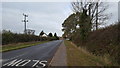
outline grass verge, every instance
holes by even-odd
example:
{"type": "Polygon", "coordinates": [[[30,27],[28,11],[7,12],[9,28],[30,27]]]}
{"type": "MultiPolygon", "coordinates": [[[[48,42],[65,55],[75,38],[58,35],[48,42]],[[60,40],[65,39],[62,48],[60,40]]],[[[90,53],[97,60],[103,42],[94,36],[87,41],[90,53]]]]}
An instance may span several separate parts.
{"type": "Polygon", "coordinates": [[[110,65],[110,61],[109,60],[105,58],[105,60],[103,57],[95,56],[90,53],[85,49],[83,48],[79,48],[74,45],[76,44],[73,44],[73,43],[69,41],[65,41],[66,48],[67,52],[67,62],[68,66],[106,66],[110,65]]]}
{"type": "Polygon", "coordinates": [[[0,48],[0,52],[5,52],[15,50],[28,47],[33,46],[44,43],[49,42],[47,41],[42,41],[40,42],[27,42],[23,43],[11,44],[6,45],[2,46],[0,46],[1,47],[3,48],[0,48]]]}

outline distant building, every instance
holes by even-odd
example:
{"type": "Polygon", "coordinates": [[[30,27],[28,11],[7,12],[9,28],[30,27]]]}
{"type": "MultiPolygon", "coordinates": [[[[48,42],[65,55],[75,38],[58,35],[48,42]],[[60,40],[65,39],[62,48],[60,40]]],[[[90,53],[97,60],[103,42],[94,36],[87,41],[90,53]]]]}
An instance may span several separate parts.
{"type": "Polygon", "coordinates": [[[36,30],[26,29],[25,33],[29,35],[34,35],[35,31],[36,30]]]}

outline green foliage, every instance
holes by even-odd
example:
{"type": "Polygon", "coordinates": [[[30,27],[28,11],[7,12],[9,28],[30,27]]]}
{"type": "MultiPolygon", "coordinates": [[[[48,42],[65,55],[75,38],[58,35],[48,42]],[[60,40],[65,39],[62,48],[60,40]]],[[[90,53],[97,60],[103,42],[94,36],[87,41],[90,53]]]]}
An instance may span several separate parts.
{"type": "Polygon", "coordinates": [[[55,32],[54,36],[56,40],[59,40],[59,38],[55,32]]]}
{"type": "Polygon", "coordinates": [[[83,44],[85,42],[88,36],[89,31],[92,30],[89,28],[91,27],[87,25],[91,24],[89,22],[89,16],[87,14],[86,10],[83,10],[83,13],[81,14],[79,23],[80,27],[79,32],[80,30],[80,38],[83,44]]]}
{"type": "Polygon", "coordinates": [[[82,42],[80,43],[85,43],[90,31],[91,31],[92,28],[91,27],[92,25],[90,23],[90,19],[89,14],[88,16],[86,10],[84,10],[84,11],[80,13],[81,12],[74,13],[69,16],[64,22],[62,25],[63,29],[61,30],[64,31],[63,37],[68,38],[71,40],[73,40],[73,41],[77,39],[75,38],[80,38],[78,39],[82,42]]]}
{"type": "Polygon", "coordinates": [[[2,42],[3,46],[5,44],[15,43],[22,42],[26,42],[35,41],[39,41],[39,37],[34,35],[21,34],[13,33],[10,31],[3,30],[2,35],[2,42]]]}
{"type": "Polygon", "coordinates": [[[28,47],[33,46],[44,43],[49,42],[47,41],[36,41],[38,42],[35,41],[33,42],[26,42],[17,44],[17,43],[5,45],[4,47],[3,45],[1,50],[0,48],[0,52],[5,52],[19,49],[28,47]]]}
{"type": "Polygon", "coordinates": [[[2,43],[3,45],[8,44],[14,43],[25,42],[38,41],[42,41],[51,40],[49,41],[55,40],[59,40],[59,38],[55,32],[54,36],[53,37],[52,33],[49,33],[48,37],[42,37],[43,34],[46,34],[42,31],[41,30],[40,36],[33,35],[21,34],[14,33],[10,31],[3,30],[2,33],[2,43]]]}
{"type": "Polygon", "coordinates": [[[14,37],[13,36],[14,34],[12,32],[3,30],[2,37],[2,44],[7,44],[14,41],[14,37]]]}
{"type": "Polygon", "coordinates": [[[82,9],[84,10],[81,12],[77,12],[72,14],[63,22],[62,27],[63,27],[62,31],[64,31],[63,37],[67,39],[70,39],[71,40],[79,46],[84,46],[91,52],[95,55],[98,56],[104,56],[106,54],[110,55],[112,58],[113,59],[118,63],[120,64],[120,49],[119,51],[120,47],[120,23],[116,24],[118,25],[114,25],[101,29],[99,29],[95,31],[91,31],[93,26],[95,25],[92,23],[91,22],[89,14],[88,16],[86,10],[82,9]]]}
{"type": "Polygon", "coordinates": [[[70,39],[72,36],[73,32],[77,31],[76,30],[77,22],[77,16],[76,18],[77,15],[73,13],[74,14],[72,14],[66,19],[62,25],[63,29],[61,30],[64,31],[63,37],[68,38],[70,39]]]}

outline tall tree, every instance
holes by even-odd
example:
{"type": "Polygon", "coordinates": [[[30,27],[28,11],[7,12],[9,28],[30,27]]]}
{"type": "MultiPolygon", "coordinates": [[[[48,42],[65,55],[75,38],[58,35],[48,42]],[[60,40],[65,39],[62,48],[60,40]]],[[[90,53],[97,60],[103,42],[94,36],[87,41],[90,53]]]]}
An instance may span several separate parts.
{"type": "Polygon", "coordinates": [[[55,32],[54,37],[57,37],[57,34],[55,32]]]}
{"type": "Polygon", "coordinates": [[[96,2],[93,0],[92,0],[89,2],[85,0],[84,1],[82,0],[80,1],[70,3],[72,4],[72,6],[74,13],[72,14],[63,22],[62,27],[63,27],[62,31],[64,31],[63,37],[66,37],[70,39],[74,39],[74,40],[78,39],[83,43],[88,39],[86,38],[90,35],[89,34],[91,31],[92,30],[96,28],[96,30],[98,29],[99,25],[103,24],[105,22],[102,22],[108,19],[108,16],[102,13],[107,9],[108,6],[100,6],[104,4],[103,3],[99,1],[96,1],[96,2]]]}
{"type": "Polygon", "coordinates": [[[53,37],[53,34],[51,33],[48,34],[49,37],[53,37]]]}
{"type": "Polygon", "coordinates": [[[56,40],[59,40],[59,36],[58,38],[57,33],[54,33],[54,38],[55,36],[56,40]]]}
{"type": "Polygon", "coordinates": [[[39,35],[41,37],[43,37],[41,36],[45,34],[43,30],[42,30],[39,35]]]}
{"type": "Polygon", "coordinates": [[[104,20],[105,22],[107,20],[109,15],[108,14],[104,14],[104,12],[108,7],[108,6],[105,2],[105,5],[102,1],[101,3],[100,0],[95,1],[97,0],[90,0],[89,2],[85,0],[80,0],[76,2],[72,2],[72,4],[71,2],[73,10],[75,13],[78,12],[83,12],[83,10],[86,10],[90,18],[89,23],[93,26],[90,28],[94,29],[94,28],[98,29],[99,25],[104,24],[104,20]]]}
{"type": "Polygon", "coordinates": [[[64,31],[63,37],[66,37],[71,38],[71,37],[74,31],[75,32],[76,31],[77,21],[77,17],[75,13],[72,14],[63,22],[62,27],[63,27],[62,31],[64,31]]]}

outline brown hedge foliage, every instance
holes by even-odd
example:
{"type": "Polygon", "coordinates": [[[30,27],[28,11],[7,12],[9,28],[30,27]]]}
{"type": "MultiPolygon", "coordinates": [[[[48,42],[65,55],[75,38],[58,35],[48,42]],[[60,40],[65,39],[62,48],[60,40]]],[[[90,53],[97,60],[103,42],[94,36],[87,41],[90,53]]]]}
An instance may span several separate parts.
{"type": "Polygon", "coordinates": [[[120,23],[113,25],[103,28],[100,29],[95,31],[90,32],[90,33],[88,37],[86,43],[83,44],[85,45],[81,45],[80,41],[78,37],[77,40],[73,42],[78,42],[75,44],[79,44],[80,46],[84,46],[91,52],[95,55],[100,56],[104,56],[102,55],[108,54],[115,60],[120,64],[120,23]]]}

